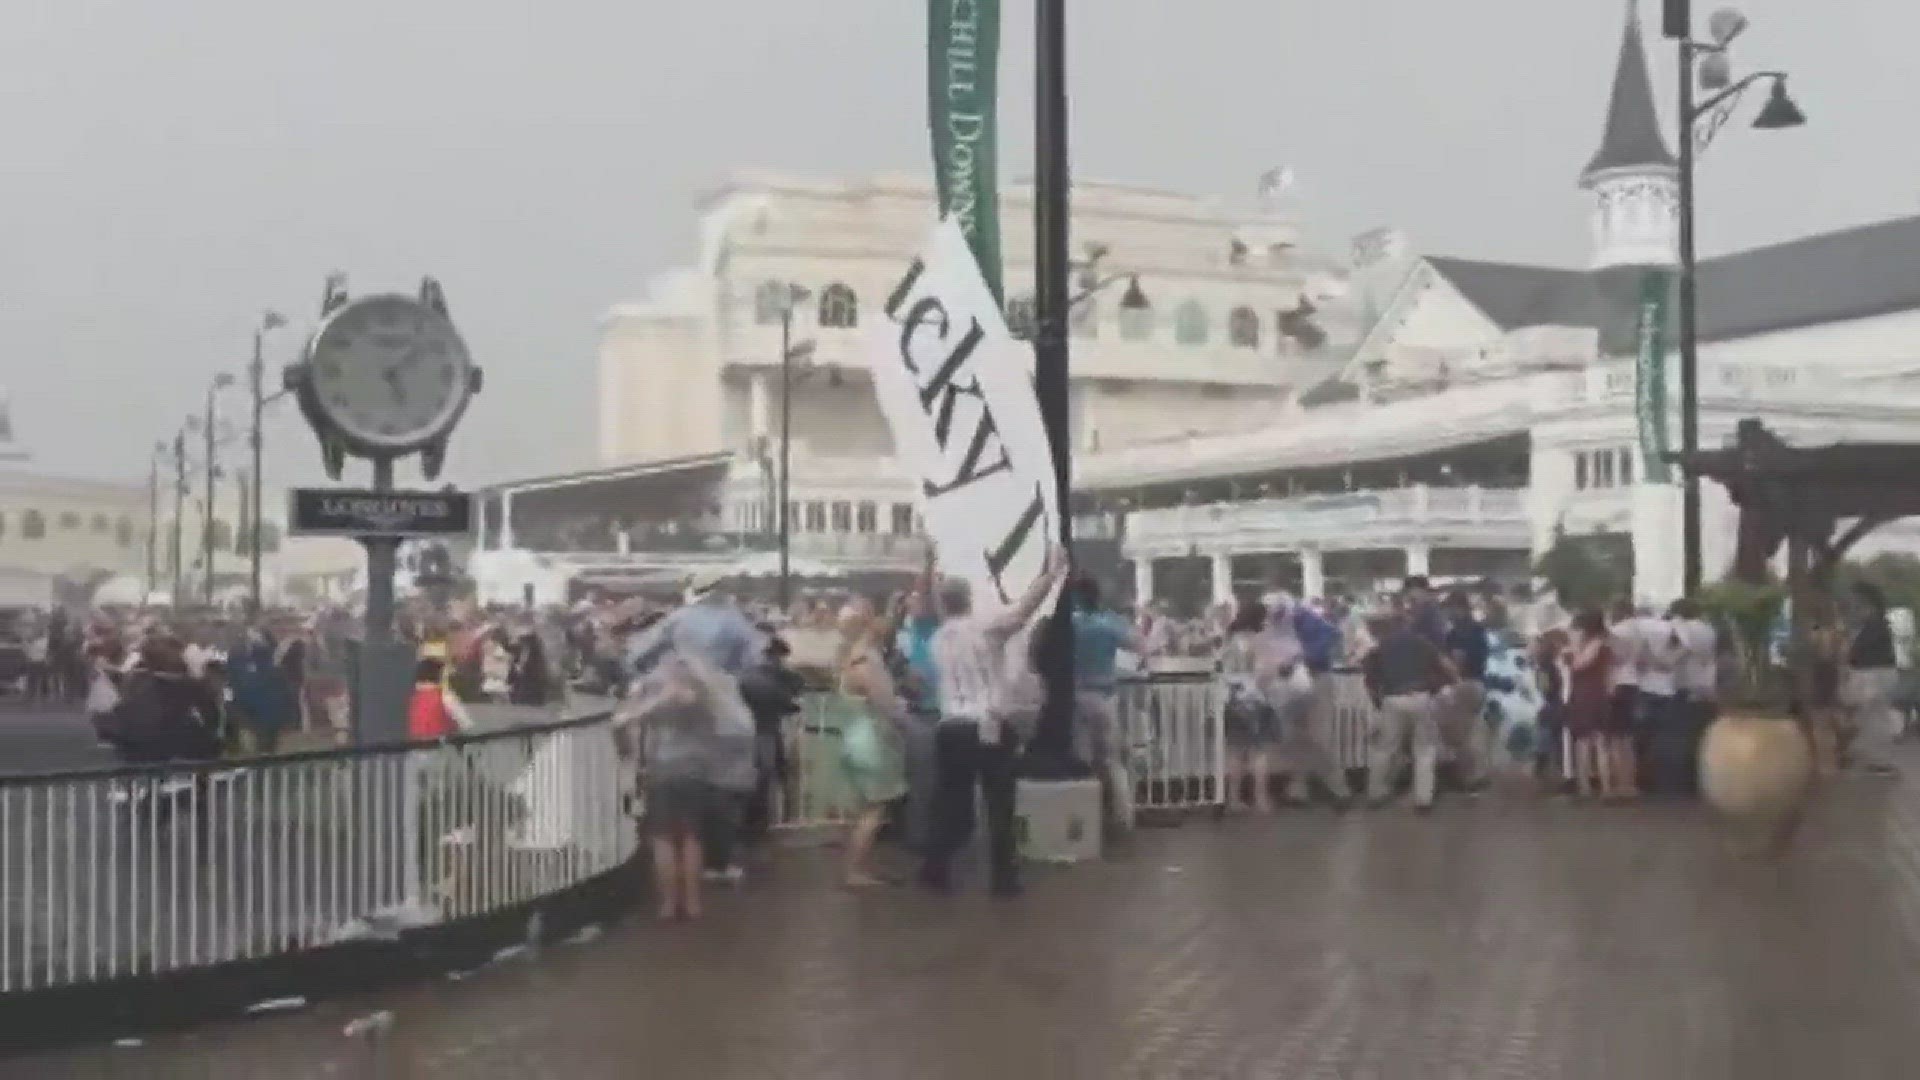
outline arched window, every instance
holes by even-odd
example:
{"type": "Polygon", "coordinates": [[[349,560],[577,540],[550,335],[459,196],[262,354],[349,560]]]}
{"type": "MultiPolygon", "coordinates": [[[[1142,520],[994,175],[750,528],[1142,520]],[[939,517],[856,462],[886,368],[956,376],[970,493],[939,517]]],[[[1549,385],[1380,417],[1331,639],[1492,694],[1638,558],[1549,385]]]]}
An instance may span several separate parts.
{"type": "Polygon", "coordinates": [[[1090,297],[1072,306],[1069,323],[1072,335],[1082,337],[1097,337],[1099,316],[1098,304],[1094,298],[1090,297]]]}
{"type": "Polygon", "coordinates": [[[835,283],[826,287],[821,294],[819,312],[820,326],[838,328],[852,328],[858,325],[858,305],[857,296],[851,288],[841,283],[835,283]]]}
{"type": "Polygon", "coordinates": [[[789,286],[783,282],[769,281],[759,285],[754,294],[755,321],[763,325],[780,323],[788,300],[789,286]]]}
{"type": "Polygon", "coordinates": [[[1009,331],[1017,340],[1030,340],[1033,336],[1036,314],[1035,301],[1032,296],[1019,296],[1007,300],[1005,313],[1009,331]]]}
{"type": "Polygon", "coordinates": [[[123,548],[132,545],[134,535],[134,527],[132,521],[125,515],[118,518],[114,528],[116,543],[123,548]]]}
{"type": "Polygon", "coordinates": [[[1130,341],[1142,341],[1151,338],[1155,323],[1155,315],[1152,307],[1142,306],[1130,306],[1123,304],[1118,309],[1117,320],[1119,332],[1122,339],[1130,341]]]}
{"type": "Polygon", "coordinates": [[[82,524],[82,519],[79,513],[72,511],[65,511],[59,515],[59,527],[65,531],[72,531],[80,529],[82,524]]]}
{"type": "Polygon", "coordinates": [[[1237,347],[1258,348],[1260,340],[1260,318],[1250,307],[1236,307],[1229,316],[1229,333],[1230,343],[1237,347]]]}
{"type": "Polygon", "coordinates": [[[91,531],[97,534],[108,534],[111,530],[111,523],[106,514],[94,514],[91,523],[91,531]]]}
{"type": "Polygon", "coordinates": [[[1209,324],[1206,309],[1196,300],[1189,299],[1178,307],[1175,316],[1175,329],[1176,339],[1180,344],[1192,346],[1206,345],[1209,337],[1209,324]]]}
{"type": "Polygon", "coordinates": [[[25,539],[34,540],[45,538],[47,529],[46,519],[39,510],[28,509],[24,514],[22,520],[22,534],[25,539]]]}

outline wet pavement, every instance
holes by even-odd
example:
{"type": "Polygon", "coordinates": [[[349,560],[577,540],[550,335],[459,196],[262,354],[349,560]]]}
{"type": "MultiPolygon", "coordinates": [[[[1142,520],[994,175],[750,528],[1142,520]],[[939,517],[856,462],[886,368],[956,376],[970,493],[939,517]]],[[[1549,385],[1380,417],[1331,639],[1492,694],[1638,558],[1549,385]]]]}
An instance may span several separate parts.
{"type": "Polygon", "coordinates": [[[1025,900],[996,903],[977,892],[944,901],[905,891],[854,896],[832,887],[832,852],[788,843],[766,853],[744,890],[717,895],[706,924],[666,928],[635,921],[598,938],[447,982],[336,1002],[294,1016],[219,1025],[138,1048],[85,1050],[0,1062],[0,1074],[45,1077],[870,1078],[1340,1078],[1876,1080],[1914,1074],[1920,1028],[1920,757],[1902,784],[1847,779],[1818,806],[1795,853],[1777,865],[1740,860],[1697,810],[1664,807],[1598,808],[1490,798],[1419,817],[1403,809],[1341,816],[1316,811],[1145,831],[1102,864],[1033,873],[1025,900]],[[391,1033],[375,1040],[344,1037],[346,1023],[379,1009],[393,1012],[391,1033]]]}

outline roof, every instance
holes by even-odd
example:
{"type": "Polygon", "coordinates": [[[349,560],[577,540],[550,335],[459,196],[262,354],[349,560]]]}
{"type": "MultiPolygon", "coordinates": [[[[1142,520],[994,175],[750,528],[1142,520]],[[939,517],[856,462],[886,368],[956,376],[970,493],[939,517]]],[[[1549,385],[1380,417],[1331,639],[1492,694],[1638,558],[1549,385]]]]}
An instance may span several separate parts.
{"type": "Polygon", "coordinates": [[[506,481],[477,488],[474,494],[491,496],[550,491],[725,467],[731,462],[733,454],[725,451],[679,457],[506,481]]]}
{"type": "Polygon", "coordinates": [[[1651,166],[1672,169],[1677,164],[1667,146],[1654,102],[1638,9],[1639,0],[1628,0],[1626,19],[1601,144],[1583,172],[1583,179],[1608,170],[1651,166]]]}
{"type": "Polygon", "coordinates": [[[1523,377],[1458,387],[1441,398],[1419,397],[1381,403],[1353,402],[1292,411],[1261,428],[1234,434],[1212,434],[1138,444],[1113,450],[1079,454],[1075,462],[1075,485],[1086,492],[1259,473],[1279,469],[1308,468],[1397,459],[1490,442],[1530,430],[1539,382],[1523,377]]]}
{"type": "MultiPolygon", "coordinates": [[[[1697,277],[1699,332],[1701,341],[1721,341],[1808,326],[1920,309],[1920,215],[1844,229],[1701,261],[1697,277]]],[[[1504,331],[1546,325],[1601,328],[1604,346],[1623,318],[1631,320],[1635,267],[1589,271],[1445,257],[1429,257],[1426,261],[1504,331]]]]}

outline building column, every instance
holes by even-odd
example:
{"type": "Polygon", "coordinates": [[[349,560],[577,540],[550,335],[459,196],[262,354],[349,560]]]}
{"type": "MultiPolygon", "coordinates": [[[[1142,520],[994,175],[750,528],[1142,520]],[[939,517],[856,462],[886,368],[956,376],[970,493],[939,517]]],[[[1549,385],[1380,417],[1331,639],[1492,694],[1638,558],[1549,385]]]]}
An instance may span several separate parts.
{"type": "Polygon", "coordinates": [[[1406,566],[1405,576],[1425,576],[1430,574],[1431,554],[1431,544],[1409,544],[1404,550],[1406,566]]]}
{"type": "Polygon", "coordinates": [[[500,519],[498,523],[499,550],[512,550],[515,546],[512,522],[512,492],[507,492],[502,494],[500,501],[500,519]]]}
{"type": "Polygon", "coordinates": [[[1230,603],[1234,600],[1232,577],[1232,560],[1230,554],[1217,552],[1210,554],[1212,603],[1216,605],[1230,603]]]}
{"type": "Polygon", "coordinates": [[[1135,606],[1143,607],[1152,603],[1154,599],[1154,559],[1149,555],[1141,554],[1133,560],[1135,606]]]}
{"type": "Polygon", "coordinates": [[[770,434],[770,392],[768,375],[756,374],[749,379],[749,432],[756,441],[768,438],[770,434]]]}
{"type": "Polygon", "coordinates": [[[1325,578],[1323,553],[1317,549],[1303,549],[1298,553],[1302,574],[1302,599],[1325,599],[1325,578]]]}

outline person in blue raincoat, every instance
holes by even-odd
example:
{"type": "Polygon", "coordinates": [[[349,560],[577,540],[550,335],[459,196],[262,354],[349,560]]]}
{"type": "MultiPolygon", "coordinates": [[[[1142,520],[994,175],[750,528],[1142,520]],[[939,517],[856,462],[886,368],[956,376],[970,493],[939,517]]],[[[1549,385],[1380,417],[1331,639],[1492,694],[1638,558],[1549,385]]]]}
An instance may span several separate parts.
{"type": "Polygon", "coordinates": [[[256,753],[269,754],[276,751],[281,735],[298,720],[298,702],[295,690],[285,671],[276,661],[276,643],[265,631],[257,628],[249,632],[244,642],[229,656],[228,675],[234,711],[242,728],[252,735],[256,753]]]}

